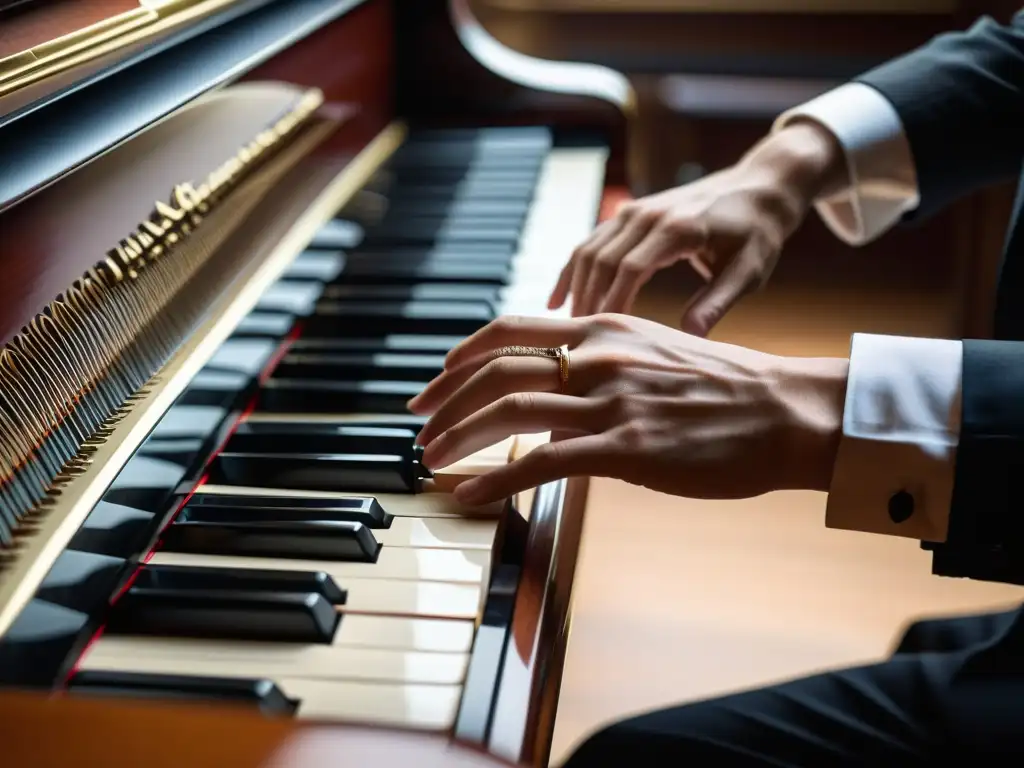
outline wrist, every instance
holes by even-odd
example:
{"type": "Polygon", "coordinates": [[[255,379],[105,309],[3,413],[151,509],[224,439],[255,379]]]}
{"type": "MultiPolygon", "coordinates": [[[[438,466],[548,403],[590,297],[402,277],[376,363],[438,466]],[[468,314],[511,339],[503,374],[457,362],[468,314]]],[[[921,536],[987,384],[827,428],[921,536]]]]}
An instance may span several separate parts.
{"type": "Polygon", "coordinates": [[[773,380],[777,399],[782,408],[780,444],[780,489],[828,491],[842,433],[849,361],[843,358],[778,358],[773,380]]]}
{"type": "Polygon", "coordinates": [[[799,119],[765,138],[744,157],[740,165],[762,181],[765,189],[772,190],[776,199],[772,201],[784,216],[787,226],[787,235],[798,226],[816,199],[841,186],[847,176],[844,152],[833,134],[822,125],[808,119],[799,119]]]}

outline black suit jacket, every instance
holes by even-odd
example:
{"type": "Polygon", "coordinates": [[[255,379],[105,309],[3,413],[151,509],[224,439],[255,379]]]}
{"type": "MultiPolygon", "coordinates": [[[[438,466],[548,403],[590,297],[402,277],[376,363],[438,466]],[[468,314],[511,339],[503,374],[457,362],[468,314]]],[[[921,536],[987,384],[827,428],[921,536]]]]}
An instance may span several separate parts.
{"type": "MultiPolygon", "coordinates": [[[[1021,174],[1024,155],[1024,10],[1006,27],[986,17],[967,31],[939,36],[923,47],[863,75],[858,80],[880,91],[895,107],[901,117],[914,158],[920,193],[920,206],[909,218],[923,218],[979,187],[1021,174]]],[[[1024,184],[1020,184],[1005,245],[998,289],[994,340],[964,341],[962,419],[948,540],[943,545],[931,546],[935,573],[1024,584],[1024,216],[1024,184]]]]}

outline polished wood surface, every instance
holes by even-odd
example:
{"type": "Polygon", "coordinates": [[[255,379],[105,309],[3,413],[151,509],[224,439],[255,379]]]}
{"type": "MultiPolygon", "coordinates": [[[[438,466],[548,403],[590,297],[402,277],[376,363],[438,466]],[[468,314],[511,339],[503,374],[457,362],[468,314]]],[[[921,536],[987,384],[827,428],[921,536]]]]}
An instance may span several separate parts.
{"type": "MultiPolygon", "coordinates": [[[[130,232],[148,214],[155,200],[166,198],[175,183],[201,177],[229,157],[263,125],[244,110],[221,103],[221,107],[188,107],[175,119],[208,140],[189,143],[190,151],[162,153],[162,165],[151,156],[138,167],[124,166],[121,172],[131,172],[135,180],[130,186],[116,182],[117,175],[93,168],[46,190],[0,216],[5,235],[0,242],[0,268],[6,277],[0,286],[0,343],[4,343],[40,310],[130,232]],[[150,184],[139,182],[139,167],[149,174],[150,184]],[[64,223],[57,229],[51,225],[56,218],[64,223]]],[[[331,144],[340,158],[349,160],[393,118],[387,85],[392,75],[390,3],[386,0],[368,2],[311,36],[309,60],[289,49],[249,74],[249,81],[276,80],[324,89],[330,111],[347,113],[341,132],[331,144]],[[328,51],[335,64],[327,66],[323,60],[328,51]]],[[[163,141],[171,129],[161,128],[135,145],[163,141]]]]}
{"type": "Polygon", "coordinates": [[[495,768],[505,764],[470,747],[455,745],[443,736],[332,724],[328,726],[283,719],[267,719],[253,713],[223,706],[216,707],[160,705],[147,702],[126,702],[65,698],[47,698],[40,695],[0,693],[0,716],[4,723],[3,765],[7,768],[114,768],[144,764],[152,768],[325,768],[366,768],[397,768],[412,765],[422,768],[495,768]],[[45,734],[60,734],[56,739],[45,734]]]}
{"type": "Polygon", "coordinates": [[[139,8],[139,0],[51,0],[51,2],[12,11],[0,18],[0,58],[18,53],[54,39],[86,28],[91,25],[139,8]]]}
{"type": "Polygon", "coordinates": [[[370,0],[312,34],[297,45],[287,49],[245,75],[243,81],[281,81],[303,86],[320,88],[329,103],[355,109],[355,113],[343,129],[353,155],[395,118],[393,87],[397,67],[394,26],[395,22],[393,0],[370,0]]]}

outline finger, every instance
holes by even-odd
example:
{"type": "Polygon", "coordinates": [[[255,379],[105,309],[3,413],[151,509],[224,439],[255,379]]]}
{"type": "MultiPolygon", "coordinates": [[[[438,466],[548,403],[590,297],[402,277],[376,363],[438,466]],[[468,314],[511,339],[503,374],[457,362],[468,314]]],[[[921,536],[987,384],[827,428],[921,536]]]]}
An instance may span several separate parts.
{"type": "Polygon", "coordinates": [[[599,312],[629,312],[640,290],[658,270],[671,263],[675,258],[672,239],[666,230],[654,228],[640,244],[622,260],[609,289],[599,308],[599,312]]]}
{"type": "MultiPolygon", "coordinates": [[[[417,406],[419,412],[432,414],[417,437],[417,444],[426,445],[456,424],[499,399],[512,393],[535,392],[551,392],[557,390],[560,384],[558,362],[552,359],[523,357],[504,357],[487,363],[481,368],[472,372],[462,383],[457,380],[464,375],[461,371],[447,377],[444,373],[424,391],[417,406]]],[[[470,369],[476,366],[465,366],[470,369]]]]}
{"type": "Polygon", "coordinates": [[[600,404],[590,399],[551,393],[529,393],[519,392],[501,398],[469,416],[440,434],[424,447],[423,464],[432,469],[442,468],[515,435],[554,431],[571,435],[576,435],[600,432],[606,427],[605,411],[600,404]]]}
{"type": "Polygon", "coordinates": [[[712,283],[708,282],[698,287],[691,296],[683,310],[680,322],[680,328],[685,332],[694,335],[704,335],[694,323],[691,317],[694,307],[700,303],[711,287],[712,283]]]}
{"type": "Polygon", "coordinates": [[[748,244],[745,249],[729,262],[722,271],[691,304],[684,316],[681,325],[686,332],[700,336],[706,336],[710,331],[739,300],[756,286],[758,281],[757,264],[752,245],[748,244]]]}
{"type": "Polygon", "coordinates": [[[617,231],[623,222],[617,217],[600,224],[583,243],[574,250],[569,260],[563,268],[556,284],[549,299],[548,309],[558,309],[563,305],[568,297],[575,272],[587,253],[596,251],[604,241],[604,238],[617,231]]]}
{"type": "Polygon", "coordinates": [[[531,317],[508,315],[496,319],[461,342],[448,353],[445,360],[445,368],[457,367],[471,360],[493,352],[501,347],[514,345],[544,347],[556,347],[566,344],[571,348],[580,343],[585,336],[588,328],[587,322],[579,319],[531,317]]]}
{"type": "Polygon", "coordinates": [[[548,301],[548,309],[554,310],[562,307],[568,297],[571,283],[576,264],[576,259],[572,256],[561,271],[555,286],[553,289],[548,301]]]}
{"type": "Polygon", "coordinates": [[[713,279],[714,275],[712,268],[699,255],[696,254],[686,257],[686,260],[697,274],[708,283],[713,279]]]}
{"type": "Polygon", "coordinates": [[[652,227],[649,219],[635,216],[630,225],[624,228],[600,251],[596,257],[581,298],[579,315],[593,314],[604,299],[617,273],[620,263],[626,255],[641,243],[652,227]]]}
{"type": "Polygon", "coordinates": [[[455,488],[454,495],[461,502],[468,505],[476,505],[507,498],[515,494],[559,479],[577,476],[610,476],[612,467],[621,460],[614,439],[602,434],[570,438],[542,445],[517,460],[462,483],[455,488]]]}

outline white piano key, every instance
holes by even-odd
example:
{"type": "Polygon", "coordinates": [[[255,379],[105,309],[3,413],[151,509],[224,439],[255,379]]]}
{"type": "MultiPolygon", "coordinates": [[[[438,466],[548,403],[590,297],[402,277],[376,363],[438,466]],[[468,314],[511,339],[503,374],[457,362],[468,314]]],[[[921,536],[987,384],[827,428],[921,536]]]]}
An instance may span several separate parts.
{"type": "Polygon", "coordinates": [[[374,497],[385,511],[397,517],[436,518],[493,518],[499,516],[505,508],[502,501],[476,507],[464,507],[449,493],[395,494],[382,494],[359,492],[342,492],[274,489],[253,487],[204,484],[196,491],[204,494],[249,496],[254,497],[289,497],[319,499],[340,499],[357,497],[361,498],[374,497]]]}
{"type": "Polygon", "coordinates": [[[358,680],[397,683],[459,685],[465,677],[469,656],[465,653],[426,652],[318,644],[265,643],[130,636],[103,636],[91,645],[81,661],[79,669],[179,675],[285,678],[289,677],[319,680],[358,680]]]}
{"type": "Polygon", "coordinates": [[[349,612],[413,616],[428,618],[477,619],[486,592],[481,585],[460,584],[444,582],[410,581],[395,579],[371,579],[346,577],[339,586],[347,590],[346,605],[339,610],[349,612]]]}
{"type": "Polygon", "coordinates": [[[413,729],[447,731],[454,726],[462,693],[462,686],[422,685],[403,685],[372,683],[326,681],[297,678],[285,678],[276,681],[286,696],[300,701],[296,716],[302,719],[310,719],[402,727],[413,729]]]}
{"type": "Polygon", "coordinates": [[[372,531],[376,539],[384,546],[401,547],[426,547],[431,548],[492,550],[498,527],[498,521],[493,519],[475,518],[426,518],[396,517],[388,529],[376,529],[372,531]]]}
{"type": "Polygon", "coordinates": [[[220,556],[159,551],[153,557],[148,564],[205,567],[249,568],[300,571],[321,571],[334,577],[340,584],[347,578],[376,578],[478,584],[485,583],[489,569],[491,555],[490,551],[401,547],[384,546],[376,562],[368,563],[252,557],[220,556]]]}

